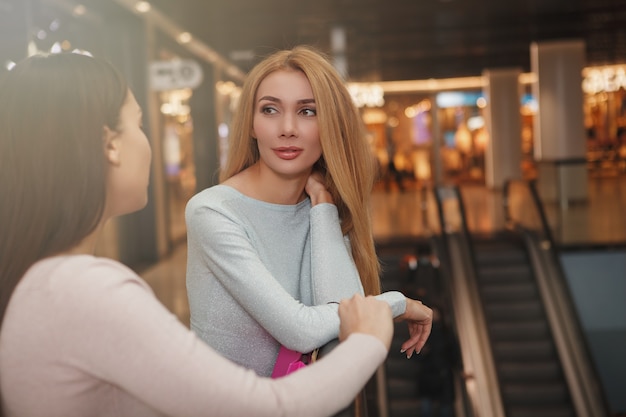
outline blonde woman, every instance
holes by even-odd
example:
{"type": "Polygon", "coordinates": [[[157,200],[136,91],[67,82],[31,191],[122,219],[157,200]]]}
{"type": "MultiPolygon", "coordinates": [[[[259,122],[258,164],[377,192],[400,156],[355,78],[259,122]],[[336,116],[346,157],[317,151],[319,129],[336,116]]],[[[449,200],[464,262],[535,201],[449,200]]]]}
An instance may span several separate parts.
{"type": "Polygon", "coordinates": [[[389,304],[395,317],[408,321],[411,335],[401,347],[408,357],[422,348],[430,332],[433,312],[427,307],[396,292],[380,294],[379,265],[373,242],[369,199],[375,175],[374,161],[365,138],[362,121],[340,76],[322,54],[308,47],[301,46],[271,55],[256,66],[245,81],[233,124],[226,165],[221,172],[220,184],[200,192],[189,201],[186,211],[188,238],[187,286],[191,313],[191,328],[205,341],[228,358],[265,376],[271,375],[280,345],[301,352],[308,352],[337,337],[339,325],[336,302],[357,294],[373,295],[389,304]]]}

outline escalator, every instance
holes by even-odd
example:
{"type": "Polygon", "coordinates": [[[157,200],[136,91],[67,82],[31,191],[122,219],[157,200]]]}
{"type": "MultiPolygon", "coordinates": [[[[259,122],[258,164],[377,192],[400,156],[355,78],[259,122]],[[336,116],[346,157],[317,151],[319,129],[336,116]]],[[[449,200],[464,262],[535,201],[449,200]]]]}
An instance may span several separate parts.
{"type": "Polygon", "coordinates": [[[433,325],[433,333],[422,353],[409,361],[399,353],[400,344],[409,336],[405,324],[397,324],[391,350],[384,367],[384,375],[379,381],[379,417],[419,417],[443,415],[457,417],[609,417],[607,405],[580,326],[542,209],[532,218],[540,225],[507,223],[502,229],[489,232],[471,232],[468,228],[461,190],[433,190],[440,222],[440,232],[425,239],[397,239],[387,242],[377,242],[377,250],[383,264],[382,282],[383,290],[400,290],[410,297],[422,300],[442,313],[444,327],[433,325]],[[438,362],[437,371],[447,372],[448,396],[434,399],[425,393],[433,382],[426,377],[431,362],[438,362]],[[429,359],[427,346],[440,353],[445,350],[434,338],[436,326],[455,349],[443,359],[429,359]]]}
{"type": "Polygon", "coordinates": [[[469,408],[472,414],[499,417],[598,417],[609,416],[599,383],[564,276],[542,205],[533,184],[519,184],[527,200],[520,217],[527,221],[523,224],[512,218],[505,187],[504,210],[507,223],[502,229],[489,232],[469,231],[462,192],[457,186],[435,191],[445,249],[441,252],[441,264],[449,266],[449,287],[452,310],[460,344],[469,408]]]}
{"type": "MultiPolygon", "coordinates": [[[[490,388],[492,395],[501,395],[505,417],[576,417],[569,392],[537,285],[529,256],[523,240],[513,232],[503,232],[493,235],[471,236],[476,262],[476,281],[497,377],[497,386],[490,388]]],[[[390,355],[385,363],[388,417],[443,415],[453,416],[455,396],[453,381],[459,374],[458,344],[453,331],[436,323],[424,353],[410,360],[398,353],[402,342],[409,337],[405,323],[396,323],[390,355]],[[433,379],[431,374],[437,374],[441,378],[433,379]],[[441,412],[430,414],[427,410],[441,412]],[[444,389],[440,383],[448,384],[444,389]],[[430,372],[436,366],[436,373],[430,372]]],[[[399,290],[409,297],[422,300],[428,305],[440,309],[443,314],[451,314],[445,282],[438,268],[438,255],[430,242],[415,240],[397,240],[377,245],[383,267],[382,283],[385,290],[399,290]]]]}
{"type": "Polygon", "coordinates": [[[476,264],[476,282],[482,304],[503,406],[507,417],[576,417],[575,412],[547,318],[530,259],[523,240],[514,233],[506,231],[489,236],[471,236],[476,264]]]}

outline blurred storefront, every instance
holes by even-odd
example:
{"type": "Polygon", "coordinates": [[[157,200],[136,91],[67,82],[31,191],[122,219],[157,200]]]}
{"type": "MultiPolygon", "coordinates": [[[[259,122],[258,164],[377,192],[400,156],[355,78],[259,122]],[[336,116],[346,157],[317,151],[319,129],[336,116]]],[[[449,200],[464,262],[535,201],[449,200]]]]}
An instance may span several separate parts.
{"type": "Polygon", "coordinates": [[[207,46],[153,10],[137,10],[132,8],[128,11],[141,16],[145,29],[146,49],[144,53],[148,84],[147,101],[153,153],[153,167],[152,184],[154,208],[154,222],[151,226],[156,230],[155,243],[155,258],[167,256],[175,247],[186,240],[185,209],[187,201],[197,192],[217,183],[221,149],[228,132],[227,126],[232,112],[231,100],[237,93],[237,85],[244,77],[207,46]]]}
{"type": "MultiPolygon", "coordinates": [[[[470,80],[448,80],[452,83],[471,84],[462,88],[432,88],[436,80],[420,81],[417,88],[409,82],[385,92],[388,83],[370,84],[352,84],[351,88],[371,136],[372,150],[380,165],[380,187],[386,189],[416,186],[437,181],[437,168],[442,172],[438,181],[485,183],[485,152],[491,138],[484,122],[490,107],[484,95],[482,82],[478,78],[470,80]],[[370,99],[377,86],[379,91],[377,100],[370,99]]],[[[584,124],[587,136],[587,165],[590,176],[613,176],[626,174],[626,64],[601,67],[589,67],[584,69],[581,79],[581,87],[584,94],[584,124]]],[[[524,74],[520,79],[520,145],[522,157],[522,178],[533,179],[538,174],[534,154],[534,126],[538,107],[536,98],[532,94],[532,74],[524,74]]]]}
{"type": "Polygon", "coordinates": [[[626,65],[612,65],[602,67],[586,68],[583,73],[583,89],[585,96],[584,110],[587,141],[587,160],[590,173],[594,176],[614,176],[626,173],[626,65]]]}
{"type": "Polygon", "coordinates": [[[483,114],[486,102],[480,89],[433,92],[408,92],[386,95],[381,107],[363,105],[361,109],[364,120],[372,137],[372,147],[380,168],[380,183],[385,189],[412,187],[434,182],[435,170],[440,169],[442,174],[441,181],[465,181],[484,182],[485,151],[489,138],[485,125],[483,114]]]}
{"type": "Polygon", "coordinates": [[[161,102],[160,110],[162,114],[162,137],[163,169],[165,177],[166,191],[166,204],[168,216],[168,236],[173,243],[184,241],[186,236],[184,214],[184,208],[187,201],[196,191],[196,179],[194,157],[193,134],[193,128],[188,101],[191,97],[192,89],[181,89],[163,92],[159,97],[161,102]]]}
{"type": "Polygon", "coordinates": [[[157,111],[153,118],[155,132],[154,143],[159,145],[160,161],[155,161],[155,169],[159,170],[154,181],[162,182],[162,209],[165,225],[166,245],[174,246],[186,240],[186,229],[184,212],[187,201],[197,192],[217,182],[217,172],[226,149],[230,123],[239,90],[235,82],[216,75],[210,66],[202,65],[182,47],[159,32],[155,44],[157,59],[149,63],[150,88],[157,111]]]}

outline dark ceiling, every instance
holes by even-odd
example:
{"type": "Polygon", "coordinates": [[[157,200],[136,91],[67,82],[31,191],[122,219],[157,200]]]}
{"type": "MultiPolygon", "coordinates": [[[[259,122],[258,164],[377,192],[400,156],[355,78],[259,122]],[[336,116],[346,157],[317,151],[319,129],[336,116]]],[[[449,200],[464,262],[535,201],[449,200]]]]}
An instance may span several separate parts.
{"type": "Polygon", "coordinates": [[[439,78],[479,75],[486,68],[521,67],[523,71],[530,71],[530,44],[535,41],[567,39],[585,39],[588,65],[626,62],[626,0],[316,0],[312,1],[274,0],[152,0],[153,4],[177,23],[247,72],[260,58],[276,49],[288,48],[298,44],[312,44],[331,54],[330,33],[335,26],[345,30],[349,78],[354,81],[382,81],[439,78]]]}
{"type": "MultiPolygon", "coordinates": [[[[351,81],[386,81],[443,78],[480,75],[484,69],[519,67],[524,71],[530,71],[530,46],[532,42],[582,38],[586,44],[588,65],[626,63],[626,0],[315,0],[309,1],[279,0],[149,0],[153,5],[180,27],[188,31],[246,72],[262,57],[277,49],[289,48],[299,44],[311,44],[331,55],[331,30],[338,27],[344,30],[346,42],[347,73],[351,81]]],[[[129,13],[114,3],[133,4],[127,0],[0,0],[0,51],[10,57],[16,45],[24,44],[24,13],[29,9],[35,12],[47,4],[62,5],[82,3],[101,9],[129,13]]],[[[106,16],[104,35],[114,30],[111,25],[119,15],[106,16]]]]}

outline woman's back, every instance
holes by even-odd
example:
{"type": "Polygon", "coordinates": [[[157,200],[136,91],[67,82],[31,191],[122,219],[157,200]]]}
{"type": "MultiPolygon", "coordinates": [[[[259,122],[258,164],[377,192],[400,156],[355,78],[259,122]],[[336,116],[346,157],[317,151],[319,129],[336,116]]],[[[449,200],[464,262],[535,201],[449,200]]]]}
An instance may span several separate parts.
{"type": "MultiPolygon", "coordinates": [[[[157,415],[114,384],[104,383],[104,378],[127,366],[132,369],[130,362],[136,361],[135,347],[126,345],[126,341],[119,338],[120,334],[109,327],[125,320],[134,310],[149,306],[151,299],[149,287],[124,266],[111,260],[85,256],[61,256],[44,259],[31,267],[14,292],[0,333],[0,360],[2,397],[9,415],[48,416],[88,416],[98,409],[97,416],[120,415],[157,415]]],[[[128,327],[124,330],[129,332],[142,331],[128,327]]],[[[157,381],[143,381],[148,385],[157,381]]]]}

